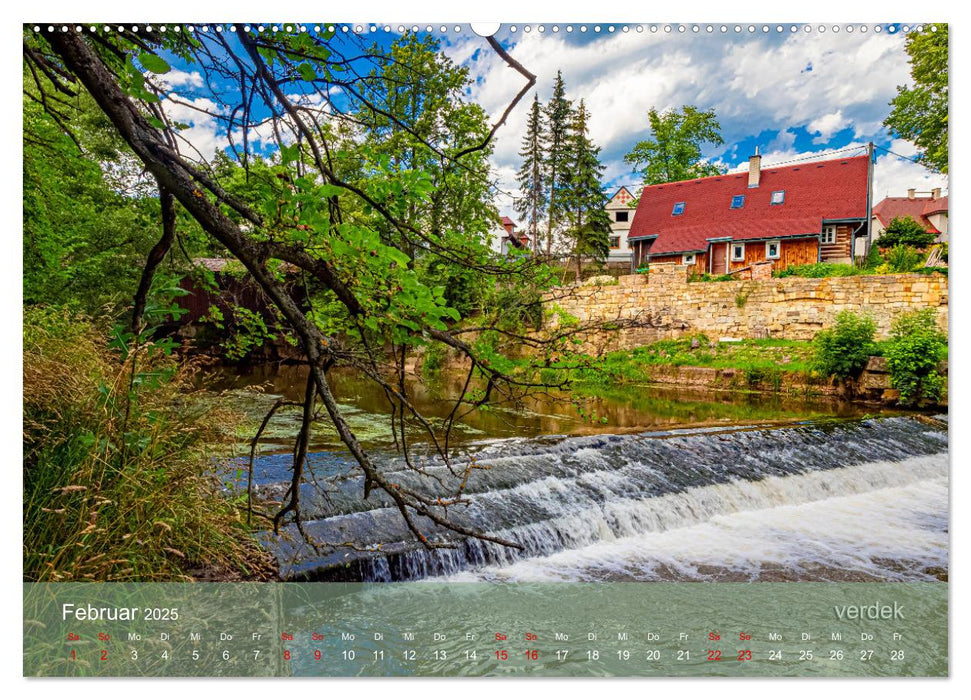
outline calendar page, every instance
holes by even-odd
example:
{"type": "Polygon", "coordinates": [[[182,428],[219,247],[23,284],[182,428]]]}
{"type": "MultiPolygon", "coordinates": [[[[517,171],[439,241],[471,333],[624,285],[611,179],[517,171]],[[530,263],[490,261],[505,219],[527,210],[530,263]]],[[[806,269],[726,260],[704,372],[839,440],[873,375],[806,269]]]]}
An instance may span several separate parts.
{"type": "Polygon", "coordinates": [[[23,26],[23,676],[78,677],[945,677],[949,675],[948,596],[949,561],[949,43],[946,23],[408,23],[307,21],[252,23],[28,23],[23,26]]]}

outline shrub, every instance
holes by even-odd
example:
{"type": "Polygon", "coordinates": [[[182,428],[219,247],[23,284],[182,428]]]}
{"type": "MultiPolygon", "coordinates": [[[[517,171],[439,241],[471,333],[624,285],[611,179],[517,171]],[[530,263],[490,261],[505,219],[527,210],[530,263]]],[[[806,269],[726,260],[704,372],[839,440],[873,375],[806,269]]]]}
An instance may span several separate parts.
{"type": "Polygon", "coordinates": [[[886,262],[892,272],[901,273],[910,273],[923,264],[925,257],[922,253],[914,248],[904,245],[897,245],[887,251],[885,256],[886,262]]]}
{"type": "Polygon", "coordinates": [[[882,248],[889,248],[901,245],[919,248],[925,248],[933,243],[936,234],[926,232],[922,226],[910,216],[894,218],[887,227],[876,243],[882,248]]]}
{"type": "Polygon", "coordinates": [[[821,331],[814,337],[814,369],[824,375],[844,378],[857,376],[865,367],[870,356],[875,350],[874,336],[877,327],[870,317],[843,310],[837,317],[836,323],[832,328],[821,331]]]}
{"type": "Polygon", "coordinates": [[[880,252],[878,245],[872,244],[862,266],[865,271],[875,271],[883,262],[883,258],[880,252]]]}
{"type": "Polygon", "coordinates": [[[934,310],[930,308],[904,314],[894,320],[891,331],[891,336],[884,349],[893,387],[899,391],[901,404],[911,406],[940,401],[943,393],[944,379],[938,368],[947,353],[947,336],[938,327],[934,310]]]}
{"type": "Polygon", "coordinates": [[[836,277],[850,276],[859,274],[859,270],[852,265],[847,264],[827,263],[814,263],[798,266],[790,266],[783,270],[773,272],[773,276],[779,278],[789,277],[793,276],[811,278],[836,277]]]}

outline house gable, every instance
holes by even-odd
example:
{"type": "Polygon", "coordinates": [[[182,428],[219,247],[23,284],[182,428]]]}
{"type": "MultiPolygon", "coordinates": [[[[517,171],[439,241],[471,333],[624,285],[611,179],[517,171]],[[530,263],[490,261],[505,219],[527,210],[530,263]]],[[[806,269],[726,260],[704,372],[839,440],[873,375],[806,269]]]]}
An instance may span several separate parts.
{"type": "Polygon", "coordinates": [[[761,170],[757,186],[750,186],[750,173],[746,171],[724,175],[646,187],[641,194],[629,240],[646,240],[653,235],[658,236],[650,248],[650,255],[706,250],[710,239],[751,240],[786,239],[820,234],[824,222],[866,221],[869,159],[865,155],[761,170]],[[683,212],[675,216],[671,213],[678,202],[684,202],[683,212]]]}

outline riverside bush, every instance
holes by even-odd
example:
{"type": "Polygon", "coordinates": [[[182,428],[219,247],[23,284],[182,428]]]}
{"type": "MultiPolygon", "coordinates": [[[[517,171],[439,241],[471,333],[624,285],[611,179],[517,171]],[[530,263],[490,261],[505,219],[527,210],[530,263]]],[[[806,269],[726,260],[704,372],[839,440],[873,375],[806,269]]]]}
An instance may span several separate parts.
{"type": "Polygon", "coordinates": [[[232,425],[232,415],[195,407],[187,378],[170,358],[147,347],[122,359],[109,349],[106,335],[91,321],[55,307],[27,307],[23,319],[23,383],[24,579],[32,581],[65,581],[184,580],[197,577],[237,577],[251,575],[260,557],[242,524],[239,511],[221,492],[221,485],[211,475],[213,463],[209,455],[212,444],[229,439],[223,426],[232,425]],[[139,364],[133,373],[132,358],[139,364]]]}
{"type": "Polygon", "coordinates": [[[870,356],[875,350],[874,336],[877,327],[870,317],[843,310],[837,317],[836,323],[832,328],[821,331],[814,337],[814,369],[825,376],[835,376],[841,378],[855,377],[864,369],[870,356]]]}
{"type": "Polygon", "coordinates": [[[773,277],[782,278],[795,276],[800,277],[813,278],[836,277],[850,276],[860,274],[860,270],[852,265],[848,264],[828,263],[814,263],[796,266],[790,266],[783,270],[773,272],[773,277]]]}
{"type": "Polygon", "coordinates": [[[884,351],[891,377],[892,386],[899,391],[901,404],[910,406],[939,401],[943,395],[944,379],[939,370],[940,363],[947,356],[947,336],[938,327],[933,309],[924,309],[904,314],[894,320],[891,330],[891,338],[885,343],[884,351]]]}

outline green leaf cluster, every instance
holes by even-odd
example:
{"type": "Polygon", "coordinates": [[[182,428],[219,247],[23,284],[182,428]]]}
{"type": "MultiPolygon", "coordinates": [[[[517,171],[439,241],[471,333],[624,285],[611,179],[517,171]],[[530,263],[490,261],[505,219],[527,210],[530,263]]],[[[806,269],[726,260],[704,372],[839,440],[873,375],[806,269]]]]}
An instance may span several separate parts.
{"type": "Polygon", "coordinates": [[[825,376],[834,376],[840,378],[849,378],[858,376],[866,366],[869,358],[876,350],[874,339],[877,325],[870,317],[849,311],[844,311],[839,313],[833,327],[820,331],[813,340],[814,352],[814,370],[825,376]]]}
{"type": "Polygon", "coordinates": [[[907,406],[913,406],[941,401],[945,387],[945,378],[940,369],[941,362],[947,358],[947,335],[939,328],[935,311],[928,308],[900,315],[893,321],[890,339],[885,343],[884,351],[893,387],[900,392],[900,404],[907,406]]]}

